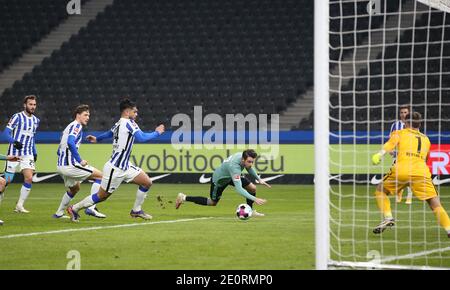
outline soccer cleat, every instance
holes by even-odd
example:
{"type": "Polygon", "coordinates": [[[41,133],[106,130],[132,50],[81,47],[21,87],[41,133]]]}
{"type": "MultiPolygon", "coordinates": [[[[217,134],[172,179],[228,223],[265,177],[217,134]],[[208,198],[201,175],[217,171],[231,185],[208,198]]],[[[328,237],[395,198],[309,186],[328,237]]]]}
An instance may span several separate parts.
{"type": "Polygon", "coordinates": [[[58,214],[56,213],[52,215],[53,218],[58,219],[66,219],[70,218],[69,216],[65,215],[63,214],[65,213],[58,214]]]}
{"type": "Polygon", "coordinates": [[[392,218],[388,219],[385,219],[378,225],[373,229],[373,233],[375,234],[379,234],[383,232],[384,232],[385,229],[393,227],[395,224],[395,220],[392,218]]]}
{"type": "Polygon", "coordinates": [[[152,219],[152,216],[146,213],[142,210],[136,212],[132,210],[130,212],[130,216],[134,218],[139,218],[137,217],[144,219],[144,220],[148,220],[152,219]]]}
{"type": "MultiPolygon", "coordinates": [[[[0,226],[2,226],[4,223],[2,220],[0,220],[0,226]]],[[[450,235],[450,234],[449,234],[450,235]]],[[[450,236],[449,236],[450,237],[450,236]]]]}
{"type": "Polygon", "coordinates": [[[253,210],[252,215],[254,217],[264,217],[265,215],[265,214],[257,212],[256,210],[253,210]]]}
{"type": "Polygon", "coordinates": [[[14,212],[19,213],[27,213],[31,212],[27,210],[22,206],[16,205],[15,210],[14,208],[14,212]]]}
{"type": "Polygon", "coordinates": [[[88,215],[98,218],[106,218],[106,215],[99,212],[97,208],[95,207],[94,209],[86,208],[85,210],[85,214],[88,215]]]}
{"type": "Polygon", "coordinates": [[[185,200],[186,199],[186,195],[182,193],[179,193],[176,199],[176,203],[175,208],[178,209],[185,200]]]}
{"type": "Polygon", "coordinates": [[[79,214],[74,209],[73,211],[73,206],[69,206],[67,209],[67,213],[68,213],[73,223],[74,222],[79,222],[79,218],[80,218],[79,214]]]}

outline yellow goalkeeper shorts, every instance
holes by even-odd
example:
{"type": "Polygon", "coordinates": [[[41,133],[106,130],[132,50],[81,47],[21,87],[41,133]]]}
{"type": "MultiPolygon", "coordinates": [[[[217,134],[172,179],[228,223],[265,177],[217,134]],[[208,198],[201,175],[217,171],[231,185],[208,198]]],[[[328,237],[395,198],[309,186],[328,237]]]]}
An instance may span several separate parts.
{"type": "Polygon", "coordinates": [[[413,193],[419,200],[427,200],[439,195],[430,177],[416,176],[402,176],[400,175],[396,176],[394,172],[390,172],[384,176],[382,185],[383,191],[391,195],[397,194],[405,188],[405,187],[410,186],[413,193]]]}

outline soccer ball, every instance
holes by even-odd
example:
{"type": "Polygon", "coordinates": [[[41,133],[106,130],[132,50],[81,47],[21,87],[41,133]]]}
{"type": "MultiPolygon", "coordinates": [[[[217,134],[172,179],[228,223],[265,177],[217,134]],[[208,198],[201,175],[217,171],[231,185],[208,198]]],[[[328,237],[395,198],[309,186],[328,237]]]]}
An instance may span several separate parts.
{"type": "Polygon", "coordinates": [[[247,204],[241,204],[237,207],[236,211],[236,215],[239,219],[244,220],[245,220],[249,219],[252,215],[252,208],[247,204]]]}

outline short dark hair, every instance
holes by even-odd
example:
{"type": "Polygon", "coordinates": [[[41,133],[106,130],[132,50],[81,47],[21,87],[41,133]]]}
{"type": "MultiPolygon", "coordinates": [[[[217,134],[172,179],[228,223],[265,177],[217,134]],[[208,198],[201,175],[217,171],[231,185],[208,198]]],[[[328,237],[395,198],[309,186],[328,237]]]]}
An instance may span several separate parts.
{"type": "Polygon", "coordinates": [[[35,95],[28,95],[24,97],[23,103],[25,104],[29,101],[27,100],[35,100],[36,102],[37,98],[35,95]]]}
{"type": "Polygon", "coordinates": [[[248,149],[244,151],[243,150],[242,157],[245,161],[248,157],[256,158],[257,157],[257,153],[252,149],[248,149]]]}
{"type": "Polygon", "coordinates": [[[127,98],[126,98],[122,100],[121,99],[120,106],[120,110],[121,114],[124,110],[128,109],[131,109],[135,107],[136,107],[136,103],[132,101],[127,98]]]}
{"type": "Polygon", "coordinates": [[[412,114],[410,113],[406,116],[405,120],[410,124],[412,128],[416,128],[417,129],[421,127],[422,119],[422,115],[418,112],[413,112],[412,114]]]}
{"type": "Polygon", "coordinates": [[[73,114],[73,118],[75,119],[77,115],[90,110],[89,106],[85,104],[80,104],[82,105],[77,106],[74,111],[73,114]]]}
{"type": "Polygon", "coordinates": [[[410,105],[404,104],[406,105],[401,105],[399,109],[399,111],[403,109],[407,109],[409,113],[410,111],[411,113],[410,105]]]}

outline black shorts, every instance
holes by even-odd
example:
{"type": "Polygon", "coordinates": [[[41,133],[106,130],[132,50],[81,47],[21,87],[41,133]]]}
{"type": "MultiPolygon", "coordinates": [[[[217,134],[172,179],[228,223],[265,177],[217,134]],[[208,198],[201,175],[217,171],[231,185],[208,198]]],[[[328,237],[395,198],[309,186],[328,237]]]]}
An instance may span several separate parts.
{"type": "MultiPolygon", "coordinates": [[[[218,186],[213,183],[211,179],[210,196],[211,200],[212,200],[217,203],[220,199],[222,195],[223,192],[228,185],[230,185],[234,186],[232,179],[229,183],[222,186],[218,186]]],[[[244,176],[241,176],[242,187],[247,187],[250,183],[251,185],[251,181],[244,176]]]]}

